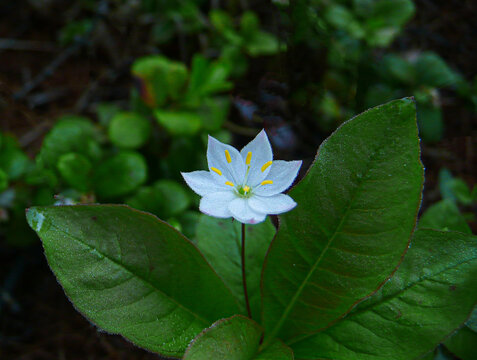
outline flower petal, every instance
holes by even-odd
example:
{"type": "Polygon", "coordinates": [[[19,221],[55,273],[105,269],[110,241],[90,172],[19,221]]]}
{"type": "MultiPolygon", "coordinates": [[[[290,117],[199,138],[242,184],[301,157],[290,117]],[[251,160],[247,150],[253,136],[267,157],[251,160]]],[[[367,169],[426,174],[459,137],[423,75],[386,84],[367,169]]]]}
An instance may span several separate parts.
{"type": "Polygon", "coordinates": [[[273,160],[273,156],[272,149],[265,130],[262,130],[253,140],[242,149],[240,153],[245,163],[248,153],[251,153],[250,169],[248,177],[247,184],[252,187],[257,185],[267,177],[271,167],[269,166],[262,172],[261,170],[264,165],[273,160]]]}
{"type": "Polygon", "coordinates": [[[200,211],[207,215],[219,218],[227,218],[233,216],[229,210],[229,205],[237,196],[231,191],[221,191],[209,194],[208,194],[201,199],[199,207],[200,211]]]}
{"type": "Polygon", "coordinates": [[[266,179],[273,181],[273,183],[259,186],[253,189],[253,192],[257,195],[266,196],[270,196],[278,194],[284,191],[290,187],[295,179],[302,164],[302,161],[285,161],[279,160],[273,162],[269,173],[266,179]]]}
{"type": "Polygon", "coordinates": [[[266,214],[259,213],[255,211],[250,207],[248,203],[249,199],[240,198],[236,198],[231,202],[229,204],[229,209],[233,217],[238,221],[245,224],[256,224],[261,222],[265,220],[266,214]]]}
{"type": "Polygon", "coordinates": [[[249,205],[254,211],[265,214],[272,214],[274,215],[283,213],[291,210],[297,205],[295,201],[289,196],[284,194],[280,194],[266,197],[256,195],[251,197],[248,202],[249,205]]]}
{"type": "Polygon", "coordinates": [[[189,187],[196,193],[201,196],[220,191],[226,191],[227,189],[226,185],[221,185],[217,183],[209,171],[195,171],[186,173],[181,171],[181,174],[189,187]]]}
{"type": "Polygon", "coordinates": [[[222,143],[209,135],[208,140],[208,144],[207,155],[208,165],[212,175],[219,182],[225,184],[226,181],[230,181],[236,184],[242,184],[245,176],[246,167],[238,150],[231,146],[222,143]],[[223,175],[220,175],[211,168],[217,169],[223,175]]]}

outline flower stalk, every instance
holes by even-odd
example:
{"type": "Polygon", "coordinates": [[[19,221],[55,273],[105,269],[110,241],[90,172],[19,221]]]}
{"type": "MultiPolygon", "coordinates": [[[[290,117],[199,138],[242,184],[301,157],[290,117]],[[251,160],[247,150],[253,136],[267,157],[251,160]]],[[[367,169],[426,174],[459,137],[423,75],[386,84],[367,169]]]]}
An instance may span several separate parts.
{"type": "Polygon", "coordinates": [[[246,273],[245,252],[245,243],[246,231],[246,227],[244,223],[242,223],[241,229],[242,227],[241,255],[242,277],[244,296],[247,312],[249,318],[252,318],[251,308],[250,307],[248,293],[247,288],[246,273]]]}

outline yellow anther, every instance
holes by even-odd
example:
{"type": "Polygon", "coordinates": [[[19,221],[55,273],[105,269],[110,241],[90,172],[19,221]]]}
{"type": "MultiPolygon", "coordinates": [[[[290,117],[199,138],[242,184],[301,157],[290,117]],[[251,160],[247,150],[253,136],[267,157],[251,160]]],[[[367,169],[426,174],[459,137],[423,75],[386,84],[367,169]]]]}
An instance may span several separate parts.
{"type": "Polygon", "coordinates": [[[263,181],[262,181],[260,185],[274,184],[273,183],[273,181],[271,180],[265,180],[263,181]]]}
{"type": "Polygon", "coordinates": [[[234,184],[232,182],[228,181],[226,182],[225,183],[225,184],[230,186],[234,187],[234,184]]]}
{"type": "Polygon", "coordinates": [[[251,160],[252,156],[252,152],[248,152],[246,159],[246,165],[250,165],[251,160]]]}
{"type": "MultiPolygon", "coordinates": [[[[244,185],[246,186],[243,186],[243,190],[246,192],[249,192],[250,191],[250,187],[248,185],[244,185]]],[[[251,154],[250,152],[249,154],[251,154]]]]}
{"type": "Polygon", "coordinates": [[[262,166],[261,171],[263,172],[269,167],[272,165],[273,161],[269,161],[267,162],[262,166]]]}
{"type": "Polygon", "coordinates": [[[209,168],[216,173],[221,176],[222,174],[222,172],[218,169],[214,167],[209,168]]]}
{"type": "Polygon", "coordinates": [[[225,156],[228,163],[231,163],[232,161],[230,154],[228,150],[225,150],[225,156]]]}

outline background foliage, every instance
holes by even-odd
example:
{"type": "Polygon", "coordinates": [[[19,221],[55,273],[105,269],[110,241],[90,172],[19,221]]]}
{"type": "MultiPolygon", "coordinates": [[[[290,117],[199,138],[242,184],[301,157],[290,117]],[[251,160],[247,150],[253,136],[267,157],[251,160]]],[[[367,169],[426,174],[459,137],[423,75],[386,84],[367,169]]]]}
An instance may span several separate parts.
{"type": "MultiPolygon", "coordinates": [[[[0,5],[3,18],[0,45],[2,70],[0,74],[2,123],[0,147],[0,219],[3,291],[9,295],[0,300],[0,313],[4,330],[1,340],[11,357],[26,350],[34,359],[38,351],[57,354],[39,341],[49,337],[53,348],[68,352],[62,343],[73,338],[53,339],[38,326],[46,321],[33,315],[28,308],[47,314],[26,294],[43,292],[33,284],[39,279],[56,288],[41,256],[37,239],[26,223],[23,209],[35,205],[86,203],[124,203],[159,216],[196,241],[205,253],[211,245],[202,239],[207,228],[197,211],[197,197],[185,187],[178,172],[204,168],[206,134],[240,145],[265,126],[278,158],[302,158],[309,164],[319,143],[345,120],[370,107],[397,98],[413,95],[416,99],[423,154],[427,175],[420,227],[474,233],[477,198],[475,166],[477,82],[472,54],[473,39],[467,30],[475,4],[465,3],[429,7],[425,1],[309,0],[260,2],[232,1],[225,3],[217,1],[80,1],[69,4],[55,0],[44,2],[29,0],[0,5]],[[460,28],[450,29],[429,24],[436,16],[444,24],[449,14],[462,19],[460,28]],[[37,279],[26,275],[38,271],[37,279]]],[[[449,350],[465,359],[465,341],[455,337],[439,350],[441,357],[449,350]]],[[[97,340],[85,348],[111,355],[114,350],[97,340]]],[[[63,295],[47,290],[43,304],[55,303],[63,295]]],[[[87,324],[78,319],[83,334],[91,334],[87,324]]]]}

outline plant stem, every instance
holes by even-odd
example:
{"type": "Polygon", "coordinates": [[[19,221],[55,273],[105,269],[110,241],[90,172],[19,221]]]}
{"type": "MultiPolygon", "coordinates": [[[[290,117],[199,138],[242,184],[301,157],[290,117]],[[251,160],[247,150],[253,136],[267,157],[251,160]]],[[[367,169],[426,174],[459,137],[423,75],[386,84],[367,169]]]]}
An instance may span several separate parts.
{"type": "Polygon", "coordinates": [[[242,237],[241,252],[242,272],[243,287],[246,306],[247,311],[249,319],[250,318],[252,318],[248,295],[246,278],[245,263],[245,224],[242,223],[242,237]]]}

